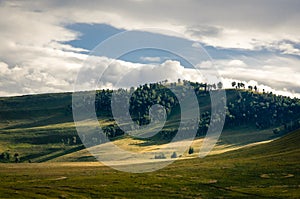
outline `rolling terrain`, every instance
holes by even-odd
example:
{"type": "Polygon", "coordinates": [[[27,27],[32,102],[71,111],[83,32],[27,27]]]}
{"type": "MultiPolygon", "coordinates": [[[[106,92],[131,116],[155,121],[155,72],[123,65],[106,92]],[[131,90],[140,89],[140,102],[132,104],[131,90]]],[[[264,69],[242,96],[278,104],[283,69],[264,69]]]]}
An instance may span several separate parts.
{"type": "MultiPolygon", "coordinates": [[[[0,154],[6,152],[10,154],[10,161],[13,161],[13,154],[18,153],[21,162],[74,161],[94,160],[92,156],[88,154],[81,142],[77,134],[73,120],[71,108],[72,93],[61,93],[59,94],[45,94],[14,97],[0,98],[0,154]]],[[[218,153],[239,148],[252,143],[260,142],[274,139],[282,134],[274,135],[273,130],[275,127],[284,128],[282,123],[271,121],[275,124],[262,128],[258,128],[252,118],[246,119],[242,116],[238,116],[244,111],[237,108],[241,100],[239,96],[246,95],[245,100],[250,101],[248,95],[248,91],[227,90],[227,100],[228,106],[236,107],[232,112],[236,111],[236,116],[228,115],[226,117],[225,128],[218,143],[213,153],[218,153]],[[232,117],[236,117],[235,121],[232,121],[232,117]]],[[[169,142],[171,136],[177,132],[172,129],[178,128],[178,118],[180,112],[175,104],[171,111],[163,131],[159,133],[151,139],[139,139],[121,134],[115,137],[109,137],[116,145],[124,147],[128,150],[135,148],[139,150],[150,150],[156,146],[163,146],[169,142]]],[[[200,129],[205,129],[210,119],[206,116],[209,112],[210,97],[205,92],[201,91],[198,96],[200,109],[204,118],[199,126],[200,129]]],[[[112,134],[110,131],[116,132],[116,127],[109,110],[101,110],[98,116],[99,124],[104,128],[108,128],[108,135],[112,134]]],[[[198,130],[198,134],[197,139],[193,142],[193,146],[198,152],[205,134],[198,130]]],[[[255,94],[259,97],[254,98],[268,103],[275,98],[268,95],[255,94]]],[[[265,107],[262,107],[262,111],[257,113],[262,115],[262,119],[267,117],[263,114],[270,114],[263,112],[265,107]]],[[[242,105],[240,109],[245,109],[245,105],[242,105]]],[[[109,103],[104,100],[109,106],[109,103]]],[[[300,107],[300,102],[297,107],[300,107]]]]}
{"type": "MultiPolygon", "coordinates": [[[[96,160],[83,145],[77,134],[73,120],[71,107],[72,93],[48,94],[0,98],[0,152],[1,156],[0,171],[0,198],[134,198],[149,198],[153,197],[186,198],[300,198],[300,155],[300,130],[296,130],[299,122],[299,100],[268,94],[236,89],[226,90],[227,96],[227,110],[225,127],[218,142],[209,155],[204,158],[197,158],[205,136],[202,131],[210,120],[207,116],[210,110],[210,97],[205,91],[198,90],[198,97],[200,110],[204,119],[199,124],[199,131],[191,146],[193,153],[186,152],[170,165],[160,170],[150,173],[133,174],[117,171],[103,165],[96,160]],[[18,163],[14,163],[17,155],[18,163]]],[[[120,162],[121,166],[129,167],[133,164],[147,165],[154,159],[157,150],[166,146],[178,126],[178,120],[180,112],[175,100],[161,92],[157,92],[159,96],[165,97],[169,105],[165,104],[169,110],[167,121],[164,129],[155,136],[148,139],[135,138],[122,133],[117,129],[109,109],[97,110],[98,120],[101,127],[107,129],[106,133],[112,142],[119,147],[129,151],[138,152],[148,151],[152,154],[148,161],[126,162],[120,162]]],[[[147,123],[146,117],[136,118],[137,113],[148,109],[140,105],[134,111],[133,118],[138,122],[147,123]]],[[[166,159],[158,161],[170,161],[173,151],[166,149],[164,154],[166,159]]],[[[106,155],[118,155],[111,151],[106,151],[106,155]]],[[[102,91],[99,95],[107,97],[107,92],[102,91]]],[[[98,142],[90,148],[97,148],[98,142]]],[[[175,144],[183,144],[184,139],[175,144]]],[[[138,94],[135,100],[140,100],[138,94]]],[[[138,93],[144,95],[143,90],[138,93]]]]}
{"type": "Polygon", "coordinates": [[[54,198],[110,198],[114,197],[131,198],[149,198],[153,197],[170,198],[280,198],[299,198],[300,194],[300,176],[300,160],[299,156],[300,152],[299,144],[300,140],[300,131],[297,130],[283,137],[268,143],[248,147],[238,150],[216,155],[208,156],[203,159],[195,158],[191,159],[179,160],[161,170],[150,173],[135,174],[120,172],[104,166],[97,162],[55,163],[40,163],[0,164],[0,179],[2,179],[0,190],[0,198],[45,198],[49,197],[54,198]]]}

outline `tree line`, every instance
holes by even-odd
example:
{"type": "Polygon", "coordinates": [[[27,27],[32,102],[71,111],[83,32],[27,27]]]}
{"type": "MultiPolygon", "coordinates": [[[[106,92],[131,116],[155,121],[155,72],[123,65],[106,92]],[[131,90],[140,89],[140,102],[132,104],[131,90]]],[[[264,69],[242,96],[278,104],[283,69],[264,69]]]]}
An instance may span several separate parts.
{"type": "MultiPolygon", "coordinates": [[[[279,96],[272,93],[263,92],[259,94],[257,86],[249,86],[246,88],[245,84],[240,82],[232,82],[233,89],[227,89],[227,101],[225,109],[225,113],[220,113],[212,118],[210,108],[206,108],[201,111],[200,119],[197,131],[198,136],[205,135],[210,125],[222,118],[220,114],[225,114],[225,128],[229,128],[233,126],[248,125],[254,126],[259,129],[273,128],[276,134],[289,131],[300,127],[300,99],[292,98],[285,96],[279,96]]],[[[129,89],[119,89],[115,91],[109,90],[100,90],[96,92],[95,105],[97,116],[108,116],[113,123],[103,127],[103,131],[110,137],[115,137],[125,134],[114,122],[111,107],[112,93],[125,97],[130,102],[129,111],[131,118],[139,125],[144,125],[150,123],[149,111],[150,107],[155,104],[161,105],[165,108],[167,117],[167,122],[171,120],[180,110],[180,105],[176,95],[186,95],[183,91],[187,90],[189,86],[192,86],[198,99],[200,108],[201,108],[200,101],[204,99],[209,100],[209,92],[223,88],[223,83],[212,84],[186,81],[178,79],[178,82],[173,82],[169,83],[166,81],[141,85],[136,88],[132,87],[129,89]]],[[[157,134],[165,139],[171,139],[177,132],[178,123],[174,128],[164,128],[157,134]]],[[[191,130],[187,121],[183,126],[183,130],[191,130]]]]}

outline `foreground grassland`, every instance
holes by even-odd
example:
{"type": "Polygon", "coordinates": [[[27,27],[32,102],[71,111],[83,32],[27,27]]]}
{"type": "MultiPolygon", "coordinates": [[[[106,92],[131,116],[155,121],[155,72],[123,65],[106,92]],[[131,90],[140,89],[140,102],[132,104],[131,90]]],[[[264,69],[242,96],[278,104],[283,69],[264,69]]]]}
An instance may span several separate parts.
{"type": "Polygon", "coordinates": [[[193,159],[179,160],[164,169],[151,173],[136,174],[120,172],[104,166],[96,162],[91,163],[87,162],[65,163],[40,163],[0,164],[0,178],[1,182],[0,191],[0,198],[134,198],[149,198],[153,197],[170,198],[300,198],[300,131],[296,131],[269,143],[258,145],[200,159],[193,159]]]}

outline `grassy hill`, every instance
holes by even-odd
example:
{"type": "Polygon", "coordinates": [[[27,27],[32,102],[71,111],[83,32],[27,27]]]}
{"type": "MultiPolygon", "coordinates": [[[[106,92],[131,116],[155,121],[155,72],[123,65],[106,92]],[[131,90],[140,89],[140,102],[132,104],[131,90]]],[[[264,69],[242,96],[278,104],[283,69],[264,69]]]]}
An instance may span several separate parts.
{"type": "MultiPolygon", "coordinates": [[[[52,160],[56,161],[63,160],[66,154],[73,154],[68,156],[73,158],[65,160],[80,161],[93,159],[87,153],[79,152],[84,149],[78,136],[73,121],[71,107],[72,93],[60,93],[58,94],[46,94],[12,97],[6,97],[0,98],[0,153],[7,152],[11,154],[11,158],[13,162],[12,156],[16,153],[19,153],[21,162],[43,162],[52,160]],[[84,154],[85,158],[78,156],[78,154],[84,154]]],[[[218,151],[233,149],[237,146],[273,139],[274,135],[271,128],[260,129],[255,127],[255,123],[251,121],[247,123],[240,122],[235,127],[233,125],[226,127],[220,140],[218,151]]],[[[178,119],[180,115],[180,111],[175,106],[174,110],[170,112],[169,118],[162,132],[153,140],[139,140],[126,138],[128,142],[143,142],[145,146],[151,147],[151,145],[164,144],[169,140],[164,138],[166,133],[172,134],[174,130],[178,127],[178,119]]],[[[201,113],[207,113],[210,109],[210,98],[207,92],[201,91],[197,93],[201,113]]],[[[98,119],[102,127],[108,127],[115,128],[113,120],[107,110],[102,111],[98,119]]],[[[233,104],[239,100],[240,96],[248,93],[247,91],[227,90],[227,100],[229,104],[233,104]]],[[[204,135],[199,134],[199,140],[195,142],[194,147],[197,151],[204,135]]],[[[124,145],[120,140],[123,136],[117,137],[117,143],[124,145]]],[[[165,94],[160,91],[156,93],[165,94]]],[[[107,100],[104,102],[109,104],[107,100]]],[[[209,118],[204,121],[209,121],[209,118]]]]}
{"type": "Polygon", "coordinates": [[[0,179],[6,179],[1,182],[0,193],[0,198],[45,198],[49,197],[56,198],[134,198],[227,198],[300,198],[299,184],[300,180],[300,150],[299,146],[300,140],[300,129],[269,143],[252,146],[237,150],[217,155],[208,156],[203,159],[196,158],[192,159],[179,160],[161,170],[151,173],[134,174],[121,172],[113,170],[98,163],[50,163],[30,164],[26,163],[16,164],[0,164],[0,179]]]}
{"type": "MultiPolygon", "coordinates": [[[[10,160],[0,164],[0,177],[1,181],[0,198],[113,198],[149,198],[153,197],[170,198],[300,198],[299,187],[300,177],[300,130],[285,134],[297,125],[299,100],[263,93],[232,89],[226,91],[228,111],[226,117],[226,124],[218,143],[208,156],[202,159],[197,158],[204,136],[201,132],[193,142],[194,154],[185,153],[182,157],[178,157],[174,163],[163,169],[155,172],[138,174],[120,172],[104,166],[95,160],[84,147],[78,138],[73,121],[71,107],[71,93],[49,94],[16,97],[0,98],[0,152],[6,152],[11,155],[10,160]],[[13,162],[15,152],[19,154],[22,163],[6,163],[13,162]],[[280,128],[274,135],[273,128],[280,128]]],[[[179,110],[174,101],[174,106],[168,105],[170,110],[167,124],[163,132],[157,137],[149,139],[139,139],[124,135],[109,138],[118,146],[127,150],[136,151],[152,151],[154,155],[157,148],[164,147],[169,140],[160,135],[170,133],[178,124],[179,110]]],[[[210,99],[207,92],[197,90],[200,109],[202,113],[208,114],[210,110],[210,99]]],[[[109,109],[98,112],[99,123],[103,127],[115,128],[115,124],[109,113],[109,109]]],[[[208,121],[207,115],[203,115],[204,119],[202,126],[208,121]]],[[[169,157],[172,152],[167,150],[165,155],[169,157]]],[[[99,93],[107,98],[107,93],[99,93]]],[[[141,121],[145,118],[134,118],[141,121]]],[[[136,113],[141,110],[137,108],[136,113]]],[[[172,101],[166,96],[167,100],[172,101]]]]}

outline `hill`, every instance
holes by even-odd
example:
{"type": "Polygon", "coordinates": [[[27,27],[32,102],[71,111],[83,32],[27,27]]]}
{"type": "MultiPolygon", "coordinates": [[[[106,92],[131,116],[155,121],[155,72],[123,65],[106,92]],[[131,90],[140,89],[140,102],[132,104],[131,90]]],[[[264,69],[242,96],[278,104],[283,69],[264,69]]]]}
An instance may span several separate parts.
{"type": "MultiPolygon", "coordinates": [[[[64,160],[73,161],[89,161],[93,159],[88,154],[83,152],[84,147],[78,136],[73,122],[72,109],[72,93],[59,93],[57,94],[47,94],[0,98],[0,161],[5,162],[15,161],[13,155],[18,154],[21,162],[39,162],[64,160]],[[77,155],[82,153],[82,157],[77,155]]],[[[300,109],[300,100],[281,96],[277,96],[270,93],[259,93],[253,90],[235,89],[226,90],[227,100],[225,129],[215,150],[218,153],[236,149],[242,146],[249,144],[273,139],[299,127],[300,109]]],[[[145,139],[130,138],[117,126],[112,115],[110,105],[113,90],[101,90],[96,92],[95,105],[99,122],[107,136],[117,144],[124,145],[124,141],[131,143],[130,147],[143,147],[146,151],[154,145],[164,146],[176,134],[180,120],[181,109],[177,98],[164,84],[151,84],[129,89],[133,94],[130,98],[130,113],[134,121],[139,125],[149,124],[149,108],[154,104],[158,103],[166,108],[167,121],[163,129],[155,136],[145,139]]],[[[211,107],[210,93],[219,91],[217,90],[208,90],[208,85],[190,82],[197,96],[201,114],[197,134],[198,138],[193,145],[197,151],[209,125],[213,120],[210,115],[211,107]]],[[[188,81],[181,84],[171,83],[167,85],[181,95],[181,90],[186,89],[188,81]]],[[[129,90],[120,89],[114,92],[123,96],[128,95],[129,90]]],[[[100,144],[96,137],[92,137],[91,147],[100,144]]],[[[186,112],[191,111],[194,107],[190,107],[186,112]]],[[[190,130],[187,122],[185,129],[190,130]]]]}
{"type": "Polygon", "coordinates": [[[300,130],[297,130],[280,138],[268,143],[250,147],[217,155],[208,156],[203,159],[198,158],[181,160],[177,161],[165,168],[156,172],[136,174],[120,172],[104,166],[99,163],[50,163],[30,164],[26,163],[14,164],[0,164],[0,179],[3,179],[0,189],[0,198],[41,198],[45,197],[62,198],[110,198],[114,197],[131,198],[151,198],[155,197],[172,198],[300,198],[299,188],[300,176],[300,160],[299,156],[300,130]]]}

